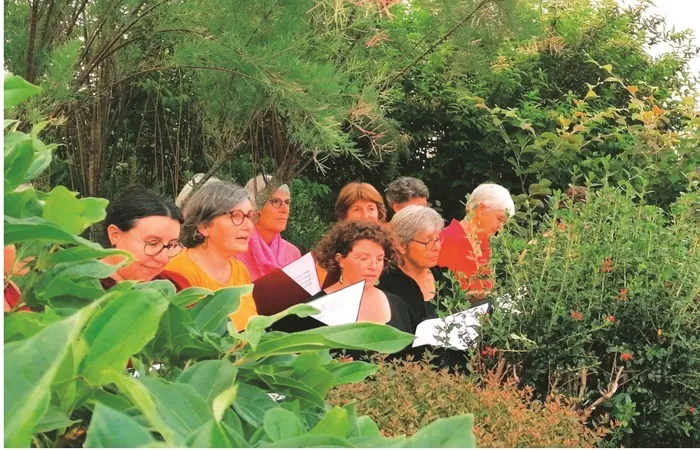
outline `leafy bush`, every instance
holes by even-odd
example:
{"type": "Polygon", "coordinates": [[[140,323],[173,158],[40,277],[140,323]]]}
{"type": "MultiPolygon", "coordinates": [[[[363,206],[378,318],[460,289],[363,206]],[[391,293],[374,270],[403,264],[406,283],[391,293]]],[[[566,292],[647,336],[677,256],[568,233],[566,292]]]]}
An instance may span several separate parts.
{"type": "Polygon", "coordinates": [[[574,204],[559,193],[550,198],[551,211],[538,229],[516,227],[496,240],[494,255],[497,267],[499,296],[510,296],[516,312],[500,308],[482,324],[481,357],[487,365],[496,365],[501,357],[516,369],[522,383],[533,388],[537,398],[543,398],[554,390],[576,398],[597,414],[607,413],[622,425],[610,435],[610,444],[657,446],[691,446],[700,443],[700,419],[696,413],[700,389],[700,281],[700,222],[699,218],[700,192],[693,190],[681,196],[667,216],[660,208],[644,204],[644,197],[628,187],[616,188],[607,185],[595,191],[589,186],[585,202],[574,204]]]}
{"type": "Polygon", "coordinates": [[[533,401],[532,388],[518,389],[516,381],[509,379],[502,385],[499,381],[502,376],[494,372],[485,376],[482,383],[478,378],[450,372],[444,369],[438,371],[427,362],[397,361],[392,362],[380,361],[380,371],[372,378],[360,383],[339,387],[332,390],[329,397],[332,403],[343,404],[354,399],[358,401],[358,410],[376,421],[384,435],[391,436],[413,433],[426,424],[441,417],[448,417],[468,411],[474,415],[474,431],[479,447],[592,447],[606,432],[605,428],[589,429],[586,424],[586,415],[579,411],[575,403],[559,395],[550,395],[546,402],[533,401]]]}
{"type": "MultiPolygon", "coordinates": [[[[292,334],[263,331],[278,319],[291,314],[306,316],[317,311],[308,305],[298,305],[271,317],[255,316],[241,333],[232,328],[227,315],[238,308],[241,295],[251,292],[251,286],[228,288],[213,293],[196,287],[176,293],[172,284],[163,280],[144,283],[124,281],[105,293],[97,280],[111,275],[116,268],[102,263],[98,258],[122,252],[103,248],[77,235],[105,216],[105,199],[83,198],[59,185],[49,193],[16,188],[39,174],[51,161],[51,148],[38,141],[39,125],[29,134],[18,131],[16,122],[5,123],[12,128],[5,136],[5,245],[17,244],[20,259],[28,258],[28,274],[15,280],[32,312],[14,311],[5,315],[4,444],[8,447],[75,447],[139,447],[143,446],[202,447],[407,446],[411,447],[474,446],[471,416],[454,417],[431,424],[409,438],[385,439],[368,416],[357,416],[354,403],[331,408],[325,397],[331,387],[363,380],[378,368],[366,362],[348,362],[331,359],[329,351],[335,347],[393,353],[411,343],[413,336],[384,325],[361,323],[328,327],[292,334]],[[451,432],[456,426],[468,431],[456,437],[451,432]]],[[[6,107],[14,106],[38,89],[12,75],[5,82],[6,107]]]]}

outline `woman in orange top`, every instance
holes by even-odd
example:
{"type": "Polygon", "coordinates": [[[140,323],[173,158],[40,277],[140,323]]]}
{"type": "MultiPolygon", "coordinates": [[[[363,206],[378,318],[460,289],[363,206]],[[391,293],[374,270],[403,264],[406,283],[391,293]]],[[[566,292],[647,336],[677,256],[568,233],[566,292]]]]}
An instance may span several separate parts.
{"type": "MultiPolygon", "coordinates": [[[[247,193],[242,187],[224,181],[214,181],[202,187],[186,201],[183,213],[186,221],[183,226],[182,241],[187,248],[181,253],[170,261],[166,269],[182,276],[193,286],[202,287],[214,291],[226,287],[246,285],[251,283],[249,272],[243,264],[234,257],[239,254],[247,251],[249,240],[259,216],[249,201],[247,193]]],[[[241,298],[240,308],[229,315],[237,330],[244,330],[249,318],[258,314],[252,295],[246,295],[241,298]]]]}

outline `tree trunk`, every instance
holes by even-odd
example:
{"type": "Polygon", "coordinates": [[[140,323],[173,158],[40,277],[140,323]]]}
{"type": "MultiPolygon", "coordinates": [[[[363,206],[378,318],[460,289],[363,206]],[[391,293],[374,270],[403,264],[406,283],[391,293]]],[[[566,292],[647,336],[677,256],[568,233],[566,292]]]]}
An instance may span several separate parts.
{"type": "Polygon", "coordinates": [[[30,3],[31,8],[30,15],[29,31],[27,49],[27,55],[24,78],[31,83],[35,83],[36,73],[36,63],[35,59],[36,47],[36,38],[39,19],[39,0],[35,0],[30,3]]]}

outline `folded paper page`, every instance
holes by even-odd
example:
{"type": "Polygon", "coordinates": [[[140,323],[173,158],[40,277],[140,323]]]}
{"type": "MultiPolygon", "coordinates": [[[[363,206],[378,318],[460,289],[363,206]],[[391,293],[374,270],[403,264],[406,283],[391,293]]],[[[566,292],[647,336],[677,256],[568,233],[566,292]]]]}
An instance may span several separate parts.
{"type": "Polygon", "coordinates": [[[479,316],[488,312],[489,307],[489,303],[484,303],[462,312],[442,318],[431,319],[421,322],[417,327],[413,347],[425,345],[431,345],[437,347],[446,347],[461,350],[466,350],[470,342],[474,341],[478,335],[476,329],[479,325],[479,316]]]}
{"type": "Polygon", "coordinates": [[[365,281],[354,284],[338,291],[324,296],[308,303],[321,311],[313,317],[326,325],[338,325],[356,322],[358,315],[364,289],[365,281]]]}
{"type": "Polygon", "coordinates": [[[288,276],[307,291],[310,296],[314,295],[319,292],[321,288],[316,271],[313,257],[311,253],[307,253],[298,259],[290,263],[282,269],[288,276]]]}

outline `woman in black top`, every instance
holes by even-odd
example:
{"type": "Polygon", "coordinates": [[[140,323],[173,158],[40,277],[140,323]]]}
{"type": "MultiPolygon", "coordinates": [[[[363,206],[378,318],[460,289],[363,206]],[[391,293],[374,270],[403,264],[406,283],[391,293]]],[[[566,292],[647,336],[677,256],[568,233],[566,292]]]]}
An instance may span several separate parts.
{"type": "Polygon", "coordinates": [[[444,221],[440,214],[427,206],[412,205],[402,209],[392,218],[390,225],[396,240],[395,245],[399,254],[398,267],[388,271],[381,276],[378,288],[400,296],[408,309],[411,326],[411,332],[415,333],[416,326],[424,320],[436,316],[435,300],[447,294],[451,284],[445,273],[446,269],[436,267],[437,261],[441,246],[440,234],[444,225],[444,221]],[[442,286],[443,292],[437,292],[437,286],[442,286]]]}
{"type": "MultiPolygon", "coordinates": [[[[336,277],[337,281],[312,298],[317,298],[333,293],[358,282],[365,281],[364,290],[358,314],[357,321],[366,321],[390,325],[402,331],[413,332],[404,300],[393,294],[385,292],[375,287],[387,261],[393,261],[394,251],[392,240],[384,225],[371,222],[345,220],[335,225],[323,238],[314,251],[318,262],[328,272],[328,276],[336,277]]],[[[308,318],[288,317],[273,325],[272,328],[279,331],[298,331],[319,326],[321,322],[308,318]]]]}

